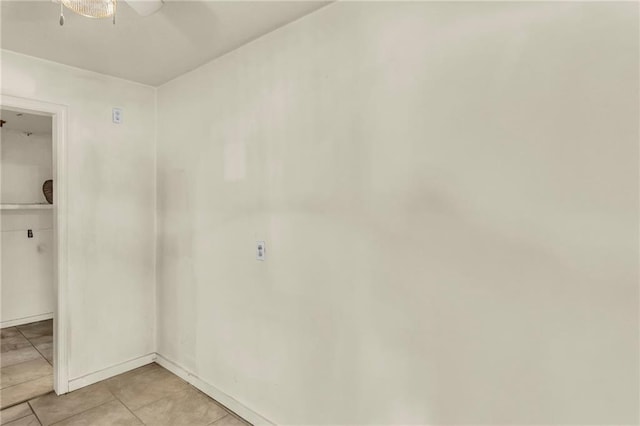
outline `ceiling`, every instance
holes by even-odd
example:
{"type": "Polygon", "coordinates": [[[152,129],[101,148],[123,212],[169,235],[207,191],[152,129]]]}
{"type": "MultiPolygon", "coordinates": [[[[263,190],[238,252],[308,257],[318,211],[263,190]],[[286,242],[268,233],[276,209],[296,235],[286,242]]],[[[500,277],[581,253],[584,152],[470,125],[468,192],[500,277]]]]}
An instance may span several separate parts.
{"type": "Polygon", "coordinates": [[[24,0],[13,1],[1,0],[1,48],[154,86],[160,85],[215,58],[292,21],[312,12],[330,2],[324,1],[165,1],[164,7],[149,17],[140,17],[123,0],[118,3],[117,21],[114,27],[110,19],[98,20],[82,17],[65,9],[65,24],[61,28],[59,21],[60,5],[49,0],[42,1],[24,0]]]}
{"type": "Polygon", "coordinates": [[[4,110],[0,110],[0,119],[5,121],[1,129],[6,129],[32,133],[44,133],[51,134],[52,130],[52,120],[51,116],[36,115],[25,113],[21,113],[2,109],[4,110]]]}

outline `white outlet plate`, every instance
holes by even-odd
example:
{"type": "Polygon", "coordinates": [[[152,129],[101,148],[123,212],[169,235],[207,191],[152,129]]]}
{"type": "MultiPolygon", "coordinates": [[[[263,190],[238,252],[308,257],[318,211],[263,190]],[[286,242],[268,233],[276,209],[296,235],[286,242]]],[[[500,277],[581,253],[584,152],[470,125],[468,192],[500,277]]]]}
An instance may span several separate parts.
{"type": "Polygon", "coordinates": [[[117,124],[121,124],[122,122],[122,114],[123,116],[122,109],[120,108],[113,108],[112,113],[112,119],[113,123],[117,124]]]}
{"type": "Polygon", "coordinates": [[[264,241],[257,241],[256,244],[256,259],[260,261],[264,261],[266,257],[266,246],[264,241]]]}

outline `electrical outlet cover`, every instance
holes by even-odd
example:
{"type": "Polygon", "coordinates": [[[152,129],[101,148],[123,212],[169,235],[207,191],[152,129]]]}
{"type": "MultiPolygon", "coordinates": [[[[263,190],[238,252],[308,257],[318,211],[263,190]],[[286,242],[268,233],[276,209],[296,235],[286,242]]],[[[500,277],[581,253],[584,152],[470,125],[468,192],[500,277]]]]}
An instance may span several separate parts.
{"type": "Polygon", "coordinates": [[[256,259],[262,261],[266,260],[265,259],[266,253],[266,249],[265,242],[263,241],[257,241],[256,244],[256,259]]]}
{"type": "Polygon", "coordinates": [[[112,119],[113,123],[117,124],[121,124],[122,122],[122,109],[120,108],[113,108],[112,113],[112,119]]]}

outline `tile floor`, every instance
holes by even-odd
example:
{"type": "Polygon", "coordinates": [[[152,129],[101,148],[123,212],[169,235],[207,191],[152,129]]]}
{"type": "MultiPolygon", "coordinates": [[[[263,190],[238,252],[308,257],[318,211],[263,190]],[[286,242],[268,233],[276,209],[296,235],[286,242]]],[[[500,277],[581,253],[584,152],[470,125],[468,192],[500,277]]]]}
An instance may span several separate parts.
{"type": "Polygon", "coordinates": [[[248,424],[228,411],[221,405],[165,369],[153,363],[62,396],[50,393],[0,411],[0,424],[8,426],[36,425],[77,426],[137,425],[172,426],[247,426],[248,424]]]}
{"type": "Polygon", "coordinates": [[[47,320],[14,327],[1,329],[0,378],[0,407],[4,408],[47,393],[53,390],[53,371],[52,367],[53,353],[53,320],[47,320]]]}

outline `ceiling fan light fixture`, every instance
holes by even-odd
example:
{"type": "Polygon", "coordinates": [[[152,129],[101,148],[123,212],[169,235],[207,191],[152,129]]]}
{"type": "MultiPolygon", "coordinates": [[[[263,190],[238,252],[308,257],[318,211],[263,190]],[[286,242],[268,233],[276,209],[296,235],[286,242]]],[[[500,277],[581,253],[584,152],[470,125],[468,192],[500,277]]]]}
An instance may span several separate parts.
{"type": "Polygon", "coordinates": [[[117,4],[117,0],[61,0],[61,3],[67,8],[80,15],[87,17],[100,19],[105,18],[110,18],[115,16],[117,4]]]}

